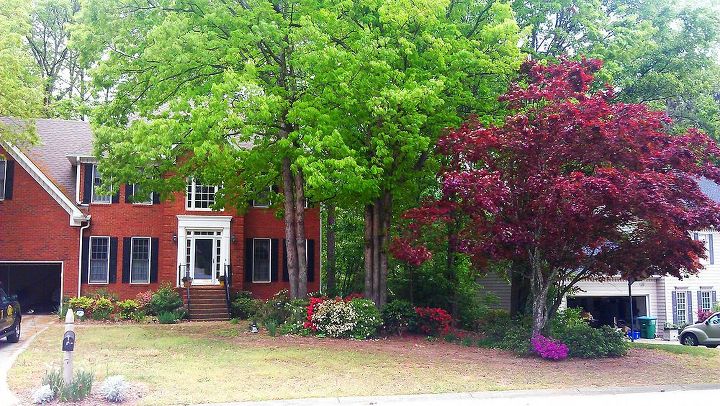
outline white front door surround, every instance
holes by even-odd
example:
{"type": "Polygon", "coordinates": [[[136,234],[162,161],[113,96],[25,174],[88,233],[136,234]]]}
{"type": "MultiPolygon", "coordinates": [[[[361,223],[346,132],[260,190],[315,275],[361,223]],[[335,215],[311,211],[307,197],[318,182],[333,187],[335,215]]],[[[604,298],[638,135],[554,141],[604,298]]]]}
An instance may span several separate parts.
{"type": "Polygon", "coordinates": [[[216,276],[225,274],[226,265],[230,263],[230,248],[231,236],[230,232],[231,216],[191,215],[178,215],[177,248],[177,267],[178,271],[176,283],[180,287],[182,277],[187,271],[193,279],[193,285],[207,285],[220,284],[216,276]]]}

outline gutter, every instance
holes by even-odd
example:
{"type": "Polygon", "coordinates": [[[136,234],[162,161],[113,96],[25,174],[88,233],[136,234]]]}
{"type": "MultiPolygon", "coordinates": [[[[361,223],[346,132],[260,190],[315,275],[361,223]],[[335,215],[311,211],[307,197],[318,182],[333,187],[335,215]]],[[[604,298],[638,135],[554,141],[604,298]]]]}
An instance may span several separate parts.
{"type": "Polygon", "coordinates": [[[77,297],[79,298],[81,295],[82,273],[82,250],[83,234],[84,230],[90,227],[90,216],[88,216],[86,224],[81,227],[80,226],[79,237],[78,264],[78,282],[77,297]]]}

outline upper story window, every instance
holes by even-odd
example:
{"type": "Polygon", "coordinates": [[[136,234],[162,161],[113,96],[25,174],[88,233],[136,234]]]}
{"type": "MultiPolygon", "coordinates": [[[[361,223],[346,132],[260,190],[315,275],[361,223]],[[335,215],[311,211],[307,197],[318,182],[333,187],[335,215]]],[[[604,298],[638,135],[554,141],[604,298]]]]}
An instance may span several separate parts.
{"type": "Polygon", "coordinates": [[[215,196],[218,190],[217,186],[204,185],[198,182],[194,179],[189,179],[187,187],[186,204],[186,208],[190,210],[211,210],[213,205],[215,204],[215,196]]]}
{"type": "Polygon", "coordinates": [[[266,189],[257,196],[257,199],[253,200],[252,203],[253,207],[266,208],[270,207],[272,203],[270,198],[272,190],[272,187],[269,187],[266,189]]]}
{"type": "Polygon", "coordinates": [[[7,164],[5,160],[1,159],[0,160],[0,200],[4,200],[5,196],[6,178],[7,164]]]}
{"type": "Polygon", "coordinates": [[[144,192],[138,184],[132,184],[131,187],[132,194],[131,201],[134,204],[142,204],[149,205],[153,204],[153,192],[148,193],[144,192]]]}
{"type": "Polygon", "coordinates": [[[110,237],[90,237],[89,276],[89,283],[107,284],[109,279],[110,237]]]}
{"type": "Polygon", "coordinates": [[[714,264],[714,255],[713,238],[713,234],[709,233],[694,233],[694,239],[700,241],[704,242],[707,259],[707,263],[714,264]]]}
{"type": "Polygon", "coordinates": [[[92,168],[93,173],[92,176],[92,194],[91,203],[103,203],[107,204],[112,203],[112,194],[102,194],[102,190],[100,188],[102,181],[101,174],[99,170],[97,165],[93,165],[92,168]]]}

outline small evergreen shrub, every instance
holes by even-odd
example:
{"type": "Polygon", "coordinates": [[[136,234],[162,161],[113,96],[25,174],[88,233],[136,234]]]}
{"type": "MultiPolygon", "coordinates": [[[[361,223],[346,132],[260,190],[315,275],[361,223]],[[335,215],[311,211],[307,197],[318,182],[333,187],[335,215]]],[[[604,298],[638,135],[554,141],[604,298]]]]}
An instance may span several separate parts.
{"type": "Polygon", "coordinates": [[[134,314],[140,310],[140,304],[136,300],[129,299],[119,302],[117,302],[117,306],[120,312],[120,318],[124,320],[129,320],[134,318],[134,314]]]}
{"type": "Polygon", "coordinates": [[[180,309],[179,310],[169,311],[164,311],[158,314],[157,319],[160,324],[175,324],[181,319],[185,316],[185,312],[180,309]]]}
{"type": "Polygon", "coordinates": [[[399,335],[408,330],[416,315],[414,308],[409,302],[402,300],[393,300],[385,305],[382,310],[383,326],[387,332],[399,335]]]}
{"type": "Polygon", "coordinates": [[[128,397],[128,393],[130,389],[130,385],[125,380],[123,376],[110,376],[103,381],[100,388],[100,393],[103,399],[113,403],[119,403],[125,401],[128,397]]]}
{"type": "Polygon", "coordinates": [[[98,297],[93,301],[92,308],[92,318],[95,320],[106,320],[110,318],[110,316],[114,310],[113,302],[109,298],[105,297],[98,297]]]}
{"type": "Polygon", "coordinates": [[[616,357],[627,355],[628,345],[622,333],[608,326],[604,326],[598,329],[590,326],[581,316],[581,309],[567,309],[558,313],[550,324],[550,330],[553,337],[562,341],[568,346],[570,357],[585,358],[616,357]]]}
{"type": "Polygon", "coordinates": [[[175,313],[183,306],[183,302],[179,293],[173,288],[169,284],[165,284],[152,294],[152,297],[147,305],[147,309],[150,314],[160,316],[161,313],[175,313]]]}
{"type": "Polygon", "coordinates": [[[356,324],[351,333],[352,338],[359,339],[367,339],[376,336],[378,329],[382,324],[382,317],[374,302],[368,299],[357,298],[350,300],[349,303],[356,313],[356,324]]]}
{"type": "Polygon", "coordinates": [[[92,311],[93,302],[94,302],[92,298],[85,296],[81,296],[79,297],[74,297],[69,299],[68,302],[69,307],[76,311],[81,309],[88,313],[92,311]]]}
{"type": "Polygon", "coordinates": [[[263,305],[262,300],[253,299],[250,292],[240,291],[231,303],[231,311],[232,317],[246,320],[254,318],[258,313],[263,305]]]}

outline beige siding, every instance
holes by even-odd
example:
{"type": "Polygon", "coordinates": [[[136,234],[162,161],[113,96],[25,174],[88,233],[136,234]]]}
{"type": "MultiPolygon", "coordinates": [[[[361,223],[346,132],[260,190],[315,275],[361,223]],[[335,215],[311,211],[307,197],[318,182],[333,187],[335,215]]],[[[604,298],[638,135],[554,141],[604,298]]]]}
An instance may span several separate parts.
{"type": "Polygon", "coordinates": [[[510,311],[511,289],[508,280],[493,273],[490,274],[478,279],[478,284],[483,287],[486,292],[497,297],[498,301],[496,308],[507,310],[510,311]]]}

